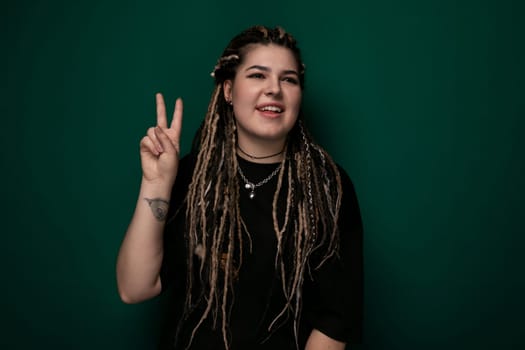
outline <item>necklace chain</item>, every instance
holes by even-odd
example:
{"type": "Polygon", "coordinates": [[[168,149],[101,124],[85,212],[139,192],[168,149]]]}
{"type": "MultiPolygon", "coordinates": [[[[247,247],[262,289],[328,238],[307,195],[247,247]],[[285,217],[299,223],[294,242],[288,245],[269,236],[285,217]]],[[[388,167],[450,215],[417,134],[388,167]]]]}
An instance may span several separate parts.
{"type": "Polygon", "coordinates": [[[265,159],[274,157],[283,153],[284,152],[284,148],[280,151],[276,153],[270,155],[264,156],[255,156],[251,155],[246,152],[238,145],[237,144],[237,148],[238,148],[240,152],[249,157],[252,159],[265,159]]]}
{"type": "Polygon", "coordinates": [[[255,196],[255,189],[265,184],[275,176],[281,168],[282,164],[282,162],[272,173],[262,180],[255,184],[248,180],[244,174],[240,166],[238,164],[238,172],[241,177],[245,183],[245,188],[250,191],[249,196],[250,199],[253,199],[255,196]]]}

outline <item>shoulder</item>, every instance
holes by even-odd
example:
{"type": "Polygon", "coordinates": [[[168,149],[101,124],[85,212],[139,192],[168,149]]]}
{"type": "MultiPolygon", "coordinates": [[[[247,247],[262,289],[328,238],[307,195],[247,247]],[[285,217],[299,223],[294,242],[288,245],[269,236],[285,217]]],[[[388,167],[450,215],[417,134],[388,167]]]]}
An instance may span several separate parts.
{"type": "Polygon", "coordinates": [[[191,179],[196,162],[197,157],[196,154],[192,153],[188,153],[181,158],[179,162],[179,168],[177,176],[177,178],[190,179],[191,179]]]}
{"type": "Polygon", "coordinates": [[[363,224],[361,215],[361,211],[354,183],[346,171],[338,163],[337,165],[340,176],[342,193],[342,197],[338,223],[342,246],[344,246],[348,244],[360,246],[362,239],[363,224]]]}
{"type": "Polygon", "coordinates": [[[353,200],[357,198],[355,187],[353,182],[351,178],[346,171],[340,164],[336,163],[337,168],[339,173],[343,195],[344,200],[353,199],[353,200]]]}
{"type": "Polygon", "coordinates": [[[196,155],[189,153],[191,154],[187,154],[180,159],[176,179],[172,189],[171,200],[171,208],[175,210],[179,208],[184,202],[189,187],[192,180],[193,172],[195,165],[196,159],[196,155]]]}
{"type": "Polygon", "coordinates": [[[336,166],[339,172],[339,174],[341,178],[342,183],[346,184],[346,185],[350,184],[353,187],[352,181],[351,181],[350,177],[345,169],[338,163],[336,163],[336,166]]]}

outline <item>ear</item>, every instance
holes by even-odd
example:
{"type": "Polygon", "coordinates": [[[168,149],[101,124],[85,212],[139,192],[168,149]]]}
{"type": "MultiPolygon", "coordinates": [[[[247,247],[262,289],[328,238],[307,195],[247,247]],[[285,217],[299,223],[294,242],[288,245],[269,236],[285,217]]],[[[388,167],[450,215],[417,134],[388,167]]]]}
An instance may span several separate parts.
{"type": "Polygon", "coordinates": [[[226,101],[232,101],[232,86],[233,82],[230,80],[225,80],[223,83],[223,90],[226,101]]]}

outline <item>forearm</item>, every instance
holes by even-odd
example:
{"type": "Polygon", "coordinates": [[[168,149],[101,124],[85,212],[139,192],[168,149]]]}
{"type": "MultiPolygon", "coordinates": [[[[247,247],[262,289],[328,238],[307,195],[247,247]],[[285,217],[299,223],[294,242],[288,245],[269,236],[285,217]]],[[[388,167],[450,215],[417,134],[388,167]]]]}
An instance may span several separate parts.
{"type": "Polygon", "coordinates": [[[316,329],[313,329],[309,337],[306,345],[305,350],[344,350],[346,345],[345,343],[335,340],[329,337],[316,329]]]}
{"type": "Polygon", "coordinates": [[[117,261],[117,283],[120,296],[125,303],[136,303],[153,297],[159,294],[161,289],[160,272],[163,256],[163,234],[170,197],[171,186],[165,185],[152,185],[142,180],[140,192],[135,211],[121,246],[117,261]]]}

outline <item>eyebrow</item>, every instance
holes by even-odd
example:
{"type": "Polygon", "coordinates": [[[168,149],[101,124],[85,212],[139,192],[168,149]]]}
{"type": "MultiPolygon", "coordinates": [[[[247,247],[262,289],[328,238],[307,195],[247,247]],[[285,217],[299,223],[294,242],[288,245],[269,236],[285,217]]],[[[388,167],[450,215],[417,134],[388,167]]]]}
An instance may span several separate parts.
{"type": "MultiPolygon", "coordinates": [[[[259,65],[253,65],[245,69],[245,71],[248,71],[252,69],[256,69],[268,72],[272,70],[268,67],[259,65]]],[[[295,70],[286,70],[281,73],[286,74],[294,74],[298,76],[299,75],[297,71],[295,70]]]]}

